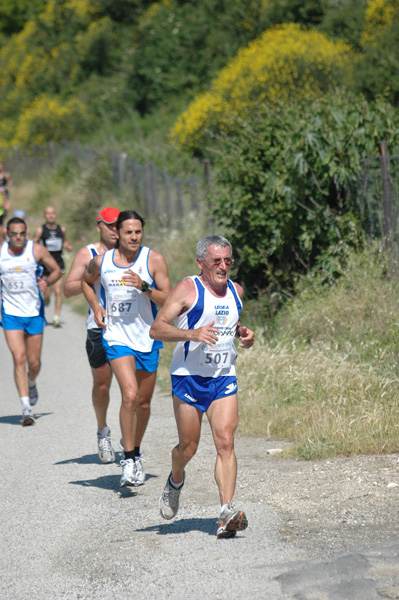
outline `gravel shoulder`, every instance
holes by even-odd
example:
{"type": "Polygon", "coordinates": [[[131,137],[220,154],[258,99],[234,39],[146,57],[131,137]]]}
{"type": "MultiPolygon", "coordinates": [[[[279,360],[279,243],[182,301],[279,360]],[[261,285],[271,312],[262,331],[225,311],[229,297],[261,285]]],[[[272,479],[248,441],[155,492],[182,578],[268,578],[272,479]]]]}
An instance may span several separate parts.
{"type": "MultiPolygon", "coordinates": [[[[99,464],[96,451],[95,420],[90,398],[91,378],[84,348],[85,335],[84,320],[64,306],[62,330],[46,329],[42,370],[38,382],[40,397],[36,411],[38,418],[35,426],[23,429],[20,424],[20,408],[13,382],[11,358],[1,332],[0,355],[2,361],[0,427],[2,435],[0,537],[0,597],[18,600],[147,599],[214,599],[257,598],[275,600],[293,598],[315,600],[336,599],[399,598],[399,455],[365,456],[305,462],[285,459],[269,451],[284,445],[261,438],[237,438],[236,445],[239,467],[235,504],[245,509],[250,527],[232,540],[217,540],[218,493],[213,478],[215,453],[208,425],[205,421],[199,451],[189,466],[178,519],[166,523],[158,514],[158,499],[170,469],[170,452],[177,439],[170,397],[158,391],[153,401],[152,415],[143,446],[147,483],[139,488],[119,489],[120,466],[99,464]]],[[[119,441],[119,389],[114,381],[112,388],[109,421],[116,449],[119,441]]]]}

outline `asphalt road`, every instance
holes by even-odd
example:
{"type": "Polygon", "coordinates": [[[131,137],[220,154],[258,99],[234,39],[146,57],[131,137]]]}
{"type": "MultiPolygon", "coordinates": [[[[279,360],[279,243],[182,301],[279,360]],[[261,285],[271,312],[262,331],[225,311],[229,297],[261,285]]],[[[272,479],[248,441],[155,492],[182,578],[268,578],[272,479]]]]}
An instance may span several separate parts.
{"type": "MultiPolygon", "coordinates": [[[[204,422],[203,435],[198,453],[189,466],[178,519],[165,522],[158,513],[158,499],[170,470],[170,451],[177,438],[170,397],[157,393],[154,398],[152,416],[142,448],[147,476],[146,484],[139,488],[118,488],[121,470],[118,464],[102,465],[97,458],[96,426],[91,401],[91,376],[84,349],[85,337],[84,319],[63,306],[63,329],[45,328],[42,370],[38,378],[39,400],[35,408],[37,419],[35,426],[22,428],[20,406],[13,380],[11,358],[2,332],[0,336],[1,381],[0,426],[1,509],[0,517],[0,600],[76,600],[177,599],[210,600],[245,599],[364,600],[382,598],[399,598],[399,541],[395,540],[339,552],[315,555],[291,543],[282,532],[281,516],[271,502],[266,502],[256,485],[267,478],[267,449],[274,445],[263,439],[239,438],[236,445],[240,471],[234,504],[244,508],[249,520],[249,528],[232,539],[217,540],[215,533],[219,507],[217,489],[213,479],[214,451],[208,425],[204,422]]],[[[119,390],[115,381],[112,387],[109,421],[115,448],[119,448],[119,390]]]]}

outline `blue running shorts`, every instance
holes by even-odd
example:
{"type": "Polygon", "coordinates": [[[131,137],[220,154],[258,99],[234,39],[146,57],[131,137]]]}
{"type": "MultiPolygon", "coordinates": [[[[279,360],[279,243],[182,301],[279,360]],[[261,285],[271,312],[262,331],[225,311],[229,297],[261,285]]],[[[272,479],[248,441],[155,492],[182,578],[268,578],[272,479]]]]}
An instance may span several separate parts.
{"type": "Polygon", "coordinates": [[[206,412],[210,405],[214,400],[229,396],[237,393],[238,386],[236,376],[223,376],[215,378],[196,376],[183,376],[171,375],[172,387],[172,394],[187,403],[195,407],[202,412],[206,412]]]}
{"type": "Polygon", "coordinates": [[[128,346],[118,345],[110,346],[103,338],[102,342],[106,355],[108,361],[125,356],[133,356],[136,361],[136,369],[148,372],[153,372],[157,370],[159,363],[159,350],[154,350],[150,352],[142,352],[134,350],[128,346]]]}
{"type": "Polygon", "coordinates": [[[32,317],[22,317],[4,314],[3,312],[1,320],[1,324],[4,330],[24,330],[25,334],[34,335],[42,334],[45,327],[47,323],[45,318],[39,315],[32,317]]]}

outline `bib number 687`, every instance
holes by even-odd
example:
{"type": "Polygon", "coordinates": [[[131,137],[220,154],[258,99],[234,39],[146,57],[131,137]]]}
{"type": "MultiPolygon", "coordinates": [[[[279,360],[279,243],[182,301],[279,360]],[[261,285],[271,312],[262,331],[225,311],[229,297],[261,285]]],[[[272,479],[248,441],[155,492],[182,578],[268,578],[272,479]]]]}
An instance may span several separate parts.
{"type": "Polygon", "coordinates": [[[132,304],[131,302],[122,302],[116,303],[118,302],[114,302],[111,304],[111,308],[112,312],[124,313],[128,313],[132,304]]]}

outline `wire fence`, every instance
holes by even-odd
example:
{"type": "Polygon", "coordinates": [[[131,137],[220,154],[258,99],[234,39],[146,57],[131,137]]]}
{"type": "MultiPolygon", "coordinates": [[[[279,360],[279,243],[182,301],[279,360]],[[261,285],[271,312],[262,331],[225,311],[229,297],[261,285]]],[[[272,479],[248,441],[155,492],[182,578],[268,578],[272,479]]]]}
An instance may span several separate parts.
{"type": "MultiPolygon", "coordinates": [[[[203,174],[183,178],[172,176],[166,169],[162,170],[152,163],[140,164],[125,153],[121,153],[111,150],[109,154],[109,166],[114,188],[117,192],[121,203],[130,208],[133,203],[142,216],[161,219],[169,227],[172,223],[177,224],[182,222],[185,216],[192,213],[203,214],[206,209],[206,203],[210,182],[210,165],[208,159],[203,162],[203,174]]],[[[11,172],[14,177],[19,173],[25,178],[29,178],[46,166],[56,167],[60,159],[68,155],[73,156],[79,166],[94,160],[98,153],[90,148],[84,147],[76,142],[69,142],[57,143],[51,142],[46,146],[33,146],[28,149],[15,148],[5,156],[4,161],[7,170],[11,172]]]]}
{"type": "Polygon", "coordinates": [[[399,248],[399,155],[388,155],[386,146],[383,146],[380,156],[362,161],[362,170],[359,174],[356,184],[356,199],[362,226],[370,242],[375,239],[382,240],[386,250],[398,252],[399,248]]]}
{"type": "MultiPolygon", "coordinates": [[[[118,190],[121,203],[129,203],[128,208],[133,204],[144,217],[159,218],[168,227],[173,223],[176,227],[183,222],[185,216],[193,212],[198,215],[207,213],[210,184],[210,164],[208,160],[203,161],[203,174],[184,178],[173,177],[166,169],[162,170],[152,163],[140,164],[125,153],[121,153],[111,150],[109,154],[109,165],[114,187],[118,190]]],[[[351,194],[355,209],[359,214],[361,224],[369,241],[377,239],[383,241],[385,249],[389,250],[399,257],[399,155],[389,155],[386,142],[380,142],[380,156],[361,161],[362,168],[355,183],[351,188],[351,194]]],[[[68,153],[81,165],[94,159],[99,153],[76,142],[64,142],[60,144],[51,142],[46,146],[38,147],[34,146],[24,150],[16,148],[3,159],[6,169],[14,175],[20,173],[25,178],[37,173],[42,167],[49,166],[55,167],[60,159],[68,153]]]]}

